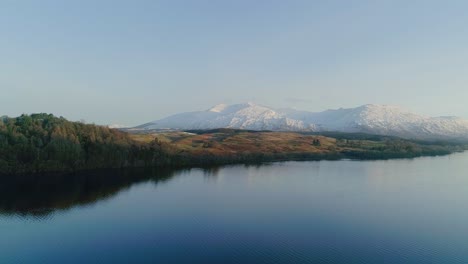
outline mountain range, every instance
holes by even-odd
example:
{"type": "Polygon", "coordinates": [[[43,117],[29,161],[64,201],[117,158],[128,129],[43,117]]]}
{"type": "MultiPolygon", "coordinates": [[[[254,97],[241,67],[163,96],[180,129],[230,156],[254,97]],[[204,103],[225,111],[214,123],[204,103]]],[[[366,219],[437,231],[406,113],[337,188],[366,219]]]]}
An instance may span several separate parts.
{"type": "Polygon", "coordinates": [[[319,132],[330,131],[356,133],[365,133],[415,139],[468,139],[468,120],[456,117],[429,117],[413,113],[397,106],[368,104],[354,108],[328,110],[321,112],[311,112],[292,109],[277,109],[252,103],[230,105],[220,104],[204,111],[187,112],[174,115],[138,126],[131,130],[158,130],[162,129],[183,130],[200,130],[220,128],[227,128],[251,130],[292,131],[298,131],[319,132]]]}

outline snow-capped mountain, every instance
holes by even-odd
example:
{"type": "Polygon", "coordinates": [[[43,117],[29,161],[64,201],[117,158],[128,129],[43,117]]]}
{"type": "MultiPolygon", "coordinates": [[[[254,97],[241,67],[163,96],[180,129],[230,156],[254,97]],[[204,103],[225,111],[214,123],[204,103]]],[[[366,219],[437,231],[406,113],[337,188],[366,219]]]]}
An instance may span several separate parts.
{"type": "Polygon", "coordinates": [[[415,114],[396,106],[380,105],[366,105],[355,108],[331,110],[320,112],[299,111],[292,109],[276,109],[251,103],[229,105],[221,104],[204,111],[191,112],[178,114],[142,125],[135,128],[144,130],[161,129],[202,129],[229,128],[255,130],[292,131],[316,131],[362,132],[373,134],[396,136],[407,138],[432,139],[442,138],[461,139],[468,139],[468,121],[457,117],[428,117],[415,114]]]}
{"type": "Polygon", "coordinates": [[[270,108],[250,103],[230,105],[220,104],[205,111],[190,112],[178,114],[142,125],[136,128],[143,129],[203,129],[226,128],[231,128],[253,130],[295,131],[309,131],[316,130],[314,126],[310,124],[306,124],[302,121],[289,118],[285,115],[270,108]]]}

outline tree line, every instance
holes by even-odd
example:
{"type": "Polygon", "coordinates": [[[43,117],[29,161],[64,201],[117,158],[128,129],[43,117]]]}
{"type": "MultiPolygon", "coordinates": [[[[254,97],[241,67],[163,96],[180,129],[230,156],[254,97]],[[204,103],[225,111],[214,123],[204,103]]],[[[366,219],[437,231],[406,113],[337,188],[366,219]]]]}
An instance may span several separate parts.
{"type": "MultiPolygon", "coordinates": [[[[332,146],[326,151],[314,153],[277,153],[243,152],[225,155],[215,155],[208,150],[210,146],[206,147],[207,151],[195,154],[178,147],[177,144],[162,142],[156,138],[148,143],[134,140],[128,133],[106,127],[80,122],[71,122],[62,117],[41,113],[43,114],[22,115],[16,118],[0,117],[0,174],[20,174],[54,172],[69,172],[105,168],[156,167],[166,167],[199,166],[234,163],[257,163],[273,161],[294,160],[313,160],[349,158],[360,159],[408,158],[425,155],[442,155],[465,149],[461,146],[451,145],[425,145],[398,139],[380,138],[386,143],[374,146],[361,139],[347,139],[342,136],[337,140],[337,144],[332,146]]],[[[317,140],[310,143],[316,146],[320,146],[321,142],[317,140]]]]}
{"type": "Polygon", "coordinates": [[[32,173],[59,171],[70,171],[101,168],[111,168],[140,167],[154,165],[163,165],[169,163],[170,146],[164,144],[156,140],[148,144],[139,143],[131,139],[128,134],[115,129],[79,122],[71,122],[62,117],[56,117],[50,114],[33,114],[31,115],[24,115],[14,118],[4,117],[0,119],[0,173],[5,174],[32,173]]]}

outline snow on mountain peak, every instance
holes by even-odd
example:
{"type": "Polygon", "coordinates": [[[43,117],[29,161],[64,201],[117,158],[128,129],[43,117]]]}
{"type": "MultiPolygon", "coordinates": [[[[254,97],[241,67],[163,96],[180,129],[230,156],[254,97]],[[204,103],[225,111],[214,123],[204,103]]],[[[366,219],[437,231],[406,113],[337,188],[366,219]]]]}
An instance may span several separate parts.
{"type": "Polygon", "coordinates": [[[227,108],[225,107],[229,106],[225,104],[220,104],[216,105],[208,110],[208,111],[213,112],[217,112],[217,113],[221,112],[227,108]]]}
{"type": "Polygon", "coordinates": [[[258,130],[291,131],[327,131],[356,132],[424,139],[443,138],[468,138],[468,121],[459,118],[449,117],[429,117],[418,115],[398,106],[369,104],[354,108],[331,110],[316,113],[291,109],[275,109],[249,102],[248,103],[228,105],[224,104],[219,104],[205,111],[192,112],[175,115],[137,127],[141,129],[201,129],[228,128],[258,130]]]}

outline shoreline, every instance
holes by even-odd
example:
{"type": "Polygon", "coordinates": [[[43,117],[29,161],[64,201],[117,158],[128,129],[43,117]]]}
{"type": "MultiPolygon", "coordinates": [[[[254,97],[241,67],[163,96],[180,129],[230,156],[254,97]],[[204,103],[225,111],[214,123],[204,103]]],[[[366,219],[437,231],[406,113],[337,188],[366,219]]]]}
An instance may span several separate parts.
{"type": "Polygon", "coordinates": [[[189,133],[177,131],[143,134],[132,134],[96,125],[73,122],[47,114],[34,114],[30,116],[26,115],[13,119],[5,119],[0,127],[0,175],[38,174],[53,173],[63,174],[97,169],[128,168],[175,168],[217,166],[232,164],[259,164],[267,162],[337,160],[343,159],[362,160],[382,160],[444,155],[466,150],[468,149],[468,142],[453,142],[447,141],[429,142],[376,135],[348,133],[316,134],[292,132],[253,131],[229,129],[217,129],[189,133]]]}
{"type": "Polygon", "coordinates": [[[339,153],[336,155],[320,155],[309,153],[296,153],[300,155],[312,155],[308,157],[277,158],[273,157],[263,159],[259,159],[236,161],[226,161],[231,160],[229,156],[225,161],[221,160],[217,160],[217,162],[205,162],[201,163],[193,162],[187,162],[179,164],[173,164],[161,166],[139,166],[117,167],[86,168],[82,169],[68,170],[40,171],[25,171],[17,173],[0,173],[0,177],[8,177],[49,176],[55,176],[59,177],[72,174],[82,174],[112,171],[119,172],[123,172],[135,170],[159,170],[163,171],[191,169],[207,169],[227,166],[246,165],[263,165],[271,163],[293,162],[346,161],[376,161],[399,160],[408,160],[427,157],[442,157],[464,152],[468,151],[467,149],[445,153],[432,153],[416,155],[396,155],[389,157],[364,157],[357,158],[339,153]]]}

